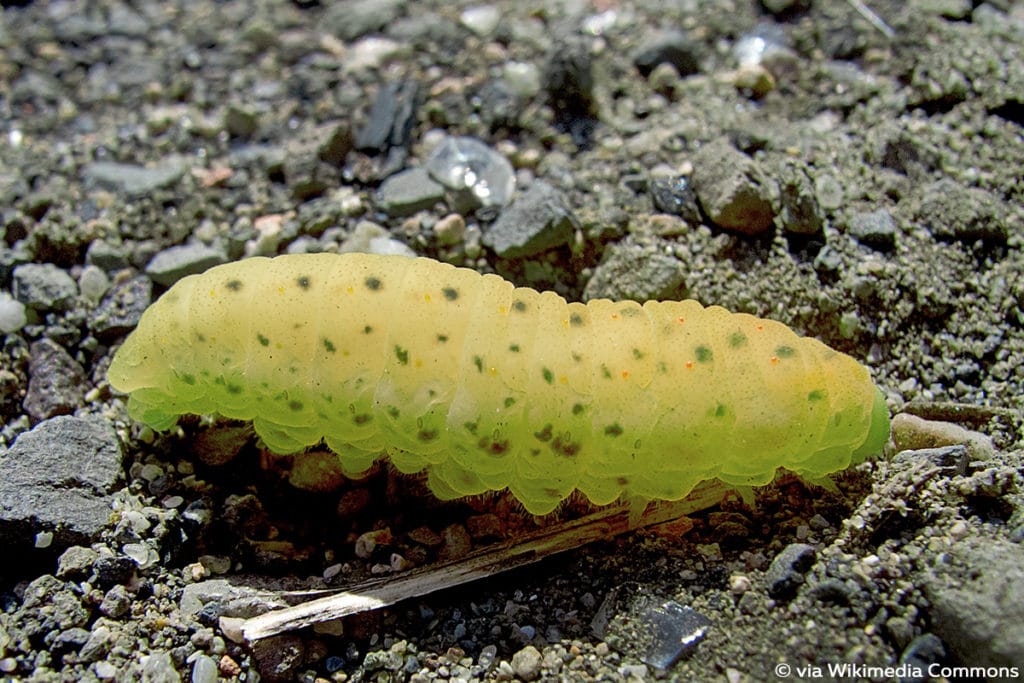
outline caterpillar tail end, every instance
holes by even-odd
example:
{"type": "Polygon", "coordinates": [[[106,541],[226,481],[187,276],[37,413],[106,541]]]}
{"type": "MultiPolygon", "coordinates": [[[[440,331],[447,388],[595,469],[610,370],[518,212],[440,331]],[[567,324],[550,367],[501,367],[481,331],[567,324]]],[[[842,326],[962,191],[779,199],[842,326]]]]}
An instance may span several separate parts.
{"type": "Polygon", "coordinates": [[[853,452],[852,457],[853,462],[859,462],[871,455],[875,455],[881,452],[890,435],[890,417],[883,393],[876,387],[868,433],[863,443],[853,452]]]}

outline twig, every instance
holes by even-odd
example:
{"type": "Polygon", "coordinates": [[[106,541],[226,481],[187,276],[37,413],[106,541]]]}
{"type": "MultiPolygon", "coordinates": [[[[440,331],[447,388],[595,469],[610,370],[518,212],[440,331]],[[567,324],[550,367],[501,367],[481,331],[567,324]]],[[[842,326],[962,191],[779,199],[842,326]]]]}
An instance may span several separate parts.
{"type": "Polygon", "coordinates": [[[880,17],[861,0],[848,0],[849,4],[864,18],[873,26],[887,37],[891,39],[895,37],[895,31],[880,17]]]}
{"type": "Polygon", "coordinates": [[[371,580],[348,588],[343,592],[247,619],[241,625],[243,636],[250,642],[285,632],[394,604],[400,601],[459,585],[533,563],[551,555],[580,547],[598,540],[605,540],[634,529],[662,523],[718,504],[732,487],[717,481],[709,481],[699,486],[681,501],[653,503],[634,525],[630,524],[630,511],[627,505],[605,508],[583,518],[547,527],[522,537],[474,552],[458,560],[416,569],[404,575],[371,580]]]}

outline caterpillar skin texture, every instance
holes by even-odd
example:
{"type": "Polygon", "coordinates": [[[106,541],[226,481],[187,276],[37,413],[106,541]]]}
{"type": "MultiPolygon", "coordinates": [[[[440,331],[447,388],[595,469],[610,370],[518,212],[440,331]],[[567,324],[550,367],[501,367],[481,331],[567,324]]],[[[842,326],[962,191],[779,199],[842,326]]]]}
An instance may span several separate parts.
{"type": "Polygon", "coordinates": [[[679,500],[702,480],[714,478],[742,485],[767,484],[780,466],[816,479],[879,451],[889,432],[888,411],[865,366],[813,339],[799,337],[783,324],[691,301],[569,303],[554,293],[515,287],[504,279],[428,259],[358,254],[312,254],[248,259],[182,279],[149,308],[114,358],[107,376],[113,388],[129,394],[128,413],[157,430],[170,428],[181,413],[212,414],[250,421],[269,449],[281,453],[297,452],[322,440],[338,455],[346,473],[361,473],[383,454],[403,473],[426,470],[431,491],[443,500],[508,488],[532,514],[548,513],[577,488],[597,505],[620,497],[679,500]]]}

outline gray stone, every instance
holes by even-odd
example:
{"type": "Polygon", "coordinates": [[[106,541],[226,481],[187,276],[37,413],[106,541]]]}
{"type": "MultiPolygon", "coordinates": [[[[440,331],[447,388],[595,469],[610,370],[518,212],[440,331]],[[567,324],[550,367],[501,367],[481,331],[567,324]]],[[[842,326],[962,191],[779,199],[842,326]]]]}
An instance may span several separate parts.
{"type": "Polygon", "coordinates": [[[583,299],[587,301],[597,298],[606,298],[614,300],[630,299],[641,303],[648,300],[678,300],[686,297],[685,275],[687,271],[683,263],[654,245],[638,245],[628,240],[610,246],[584,290],[583,299]]]}
{"type": "Polygon", "coordinates": [[[90,329],[99,339],[107,341],[121,337],[136,327],[142,314],[152,301],[152,281],[143,275],[118,283],[109,291],[88,321],[90,329]]]}
{"type": "Polygon", "coordinates": [[[518,258],[535,254],[571,242],[574,232],[579,226],[577,219],[567,206],[561,192],[546,182],[536,180],[529,189],[501,213],[497,220],[483,236],[482,242],[504,258],[518,258]]]}
{"type": "Polygon", "coordinates": [[[156,254],[147,265],[145,269],[147,276],[156,283],[168,286],[189,275],[202,273],[210,268],[228,262],[227,256],[223,251],[198,243],[189,244],[171,247],[156,254]]]}
{"type": "Polygon", "coordinates": [[[221,606],[220,614],[230,617],[247,618],[287,606],[283,599],[268,591],[263,591],[243,586],[236,586],[224,579],[212,579],[186,585],[183,590],[180,602],[180,608],[183,613],[189,615],[197,614],[208,605],[212,604],[221,606]]]}
{"type": "Polygon", "coordinates": [[[70,547],[62,553],[58,560],[57,577],[63,579],[77,580],[86,578],[92,573],[93,565],[98,557],[98,553],[90,548],[75,545],[70,547]]]}
{"type": "Polygon", "coordinates": [[[111,511],[109,496],[116,488],[122,477],[122,444],[111,426],[101,418],[60,416],[45,421],[20,436],[0,462],[0,539],[10,547],[29,545],[39,531],[53,531],[53,547],[62,548],[75,544],[84,545],[95,539],[108,521],[111,511]]]}
{"type": "Polygon", "coordinates": [[[164,651],[155,650],[143,656],[142,673],[142,683],[180,683],[181,678],[175,667],[170,654],[164,651]]]}
{"type": "Polygon", "coordinates": [[[354,144],[356,149],[377,152],[387,151],[391,147],[405,146],[408,142],[409,135],[415,120],[416,102],[418,87],[414,80],[382,85],[370,110],[368,120],[356,134],[354,144]]]}
{"type": "Polygon", "coordinates": [[[411,215],[419,211],[428,209],[444,199],[444,188],[432,179],[424,168],[413,168],[388,177],[378,190],[377,203],[384,212],[393,217],[401,217],[411,215]]]}
{"type": "Polygon", "coordinates": [[[110,162],[94,162],[86,166],[82,171],[83,180],[105,189],[122,193],[130,197],[138,197],[148,195],[155,191],[172,187],[183,177],[187,169],[186,164],[176,159],[151,168],[138,165],[110,162]]]}
{"type": "Polygon", "coordinates": [[[84,391],[87,384],[84,369],[57,343],[47,338],[42,338],[30,346],[29,384],[23,406],[27,413],[37,422],[57,415],[70,414],[78,407],[84,404],[84,391]]]}
{"type": "Polygon", "coordinates": [[[890,250],[895,247],[897,227],[892,215],[885,209],[880,209],[871,212],[855,214],[850,220],[847,229],[849,234],[863,244],[881,250],[890,250]]]}
{"type": "Polygon", "coordinates": [[[1020,666],[1024,659],[1024,573],[1024,546],[995,538],[967,537],[936,557],[941,559],[922,576],[921,587],[931,606],[930,617],[933,632],[944,641],[955,656],[965,665],[981,667],[1020,666]]]}
{"type": "Polygon", "coordinates": [[[324,29],[345,41],[353,41],[369,33],[379,30],[392,23],[400,15],[405,0],[348,0],[343,2],[330,3],[321,20],[324,29]]]}
{"type": "Polygon", "coordinates": [[[119,584],[112,587],[104,596],[98,608],[99,612],[105,616],[112,619],[119,619],[128,613],[131,605],[131,598],[124,586],[119,584]]]}
{"type": "Polygon", "coordinates": [[[70,309],[78,292],[78,286],[67,272],[50,263],[28,263],[15,267],[13,273],[13,297],[29,308],[44,311],[70,309]]]}
{"type": "Polygon", "coordinates": [[[916,215],[917,220],[924,224],[937,239],[970,242],[981,240],[997,243],[1006,243],[1009,234],[1005,217],[1007,212],[1004,202],[991,192],[978,188],[965,188],[950,179],[943,179],[925,187],[916,215]]]}
{"type": "Polygon", "coordinates": [[[679,30],[670,30],[654,34],[643,42],[634,53],[632,57],[633,63],[642,76],[649,76],[658,65],[665,63],[670,64],[682,77],[698,73],[700,68],[697,50],[698,43],[679,30]]]}
{"type": "Polygon", "coordinates": [[[804,581],[804,575],[814,563],[815,553],[813,547],[800,543],[793,543],[784,548],[772,561],[765,575],[769,596],[782,599],[789,598],[793,596],[804,581]]]}
{"type": "Polygon", "coordinates": [[[542,655],[533,645],[528,645],[512,655],[511,665],[517,677],[525,681],[530,681],[534,680],[540,676],[542,660],[542,655]]]}
{"type": "Polygon", "coordinates": [[[695,190],[704,212],[714,224],[722,228],[750,235],[756,235],[765,232],[772,226],[774,215],[771,200],[771,193],[767,180],[754,160],[736,149],[725,139],[721,138],[702,147],[695,156],[693,178],[695,190]]]}
{"type": "Polygon", "coordinates": [[[817,235],[822,234],[825,218],[819,206],[813,184],[805,166],[796,166],[788,165],[780,170],[781,176],[779,182],[781,208],[778,217],[783,228],[787,233],[799,235],[817,235]]]}

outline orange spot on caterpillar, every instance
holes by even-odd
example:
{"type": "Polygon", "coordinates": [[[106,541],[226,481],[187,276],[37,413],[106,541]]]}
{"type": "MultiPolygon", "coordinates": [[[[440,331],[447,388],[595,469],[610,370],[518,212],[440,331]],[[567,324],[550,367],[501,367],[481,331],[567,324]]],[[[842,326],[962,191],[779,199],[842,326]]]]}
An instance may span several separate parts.
{"type": "Polygon", "coordinates": [[[760,332],[764,331],[764,325],[762,324],[757,324],[755,327],[756,331],[760,332]]]}
{"type": "Polygon", "coordinates": [[[426,303],[430,303],[431,301],[431,297],[429,293],[425,294],[424,295],[424,300],[426,303]]]}
{"type": "Polygon", "coordinates": [[[681,324],[685,324],[686,320],[684,317],[678,317],[677,320],[677,322],[681,324]]]}
{"type": "Polygon", "coordinates": [[[619,314],[615,313],[614,313],[610,316],[612,320],[617,320],[620,318],[619,314]]]}
{"type": "Polygon", "coordinates": [[[629,371],[623,371],[621,372],[622,379],[627,380],[629,379],[629,371]]]}
{"type": "Polygon", "coordinates": [[[777,365],[779,362],[779,357],[775,355],[774,355],[770,357],[769,362],[773,365],[777,365]]]}
{"type": "Polygon", "coordinates": [[[685,365],[686,369],[691,370],[694,368],[695,364],[693,360],[686,360],[685,365]]]}

